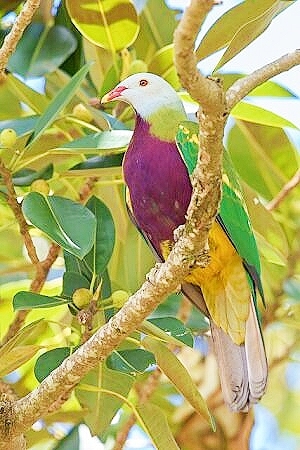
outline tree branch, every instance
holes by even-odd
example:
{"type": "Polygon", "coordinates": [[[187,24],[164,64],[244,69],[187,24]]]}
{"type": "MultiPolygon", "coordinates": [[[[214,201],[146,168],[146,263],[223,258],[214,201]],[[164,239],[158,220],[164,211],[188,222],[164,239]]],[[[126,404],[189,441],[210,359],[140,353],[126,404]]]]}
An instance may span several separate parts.
{"type": "Polygon", "coordinates": [[[246,96],[254,89],[260,85],[267,81],[273,77],[294,67],[300,64],[300,49],[298,49],[293,52],[285,55],[274,61],[255,71],[249,75],[236,81],[227,91],[226,96],[227,107],[229,111],[240,101],[246,96]]]}
{"type": "Polygon", "coordinates": [[[266,205],[266,210],[267,208],[270,212],[271,211],[277,208],[280,204],[289,194],[292,190],[300,184],[300,169],[298,169],[294,176],[288,181],[274,198],[266,205]]]}
{"type": "Polygon", "coordinates": [[[0,83],[5,77],[5,71],[9,58],[15,50],[18,43],[22,36],[24,31],[31,21],[34,14],[40,5],[40,0],[27,0],[22,9],[19,15],[16,19],[9,34],[5,38],[2,46],[0,49],[0,83]]]}
{"type": "Polygon", "coordinates": [[[219,104],[223,102],[223,91],[215,80],[204,77],[197,69],[197,59],[194,50],[195,40],[204,21],[208,13],[216,2],[213,0],[192,0],[190,6],[186,8],[185,12],[174,34],[174,56],[176,69],[182,85],[189,92],[193,99],[199,103],[204,111],[213,113],[218,110],[219,104]]]}

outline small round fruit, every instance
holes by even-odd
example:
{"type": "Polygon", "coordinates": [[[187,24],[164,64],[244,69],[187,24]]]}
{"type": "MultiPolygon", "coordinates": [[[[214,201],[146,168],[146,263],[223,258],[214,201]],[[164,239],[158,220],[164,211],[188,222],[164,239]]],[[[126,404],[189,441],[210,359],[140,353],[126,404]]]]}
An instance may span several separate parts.
{"type": "Polygon", "coordinates": [[[72,297],[73,302],[79,309],[83,308],[89,304],[92,298],[92,295],[88,288],[80,288],[76,290],[75,290],[72,297]]]}
{"type": "Polygon", "coordinates": [[[128,299],[130,295],[127,291],[121,290],[116,290],[118,291],[114,291],[111,296],[113,304],[113,306],[117,308],[121,308],[125,303],[128,299]]]}
{"type": "Polygon", "coordinates": [[[49,185],[47,181],[43,179],[38,179],[33,181],[30,187],[31,192],[37,192],[48,196],[50,189],[49,185]]]}
{"type": "Polygon", "coordinates": [[[0,134],[0,143],[3,147],[10,148],[15,144],[17,139],[17,135],[14,129],[12,129],[6,128],[5,130],[4,128],[0,134]]]}
{"type": "Polygon", "coordinates": [[[72,114],[77,118],[88,123],[89,123],[93,120],[93,116],[87,108],[81,103],[80,103],[76,105],[75,105],[73,109],[72,114]]]}

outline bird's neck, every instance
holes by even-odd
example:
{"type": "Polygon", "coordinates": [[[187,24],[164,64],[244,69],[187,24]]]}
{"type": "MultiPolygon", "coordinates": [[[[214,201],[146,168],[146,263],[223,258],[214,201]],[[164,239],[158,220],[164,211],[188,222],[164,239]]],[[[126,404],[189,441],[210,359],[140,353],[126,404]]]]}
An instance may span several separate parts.
{"type": "MultiPolygon", "coordinates": [[[[172,142],[174,141],[178,128],[180,122],[187,120],[186,114],[183,108],[176,108],[162,107],[153,112],[144,119],[149,125],[149,133],[153,136],[158,138],[163,141],[172,142]]],[[[138,124],[138,117],[137,119],[137,126],[138,124]]]]}

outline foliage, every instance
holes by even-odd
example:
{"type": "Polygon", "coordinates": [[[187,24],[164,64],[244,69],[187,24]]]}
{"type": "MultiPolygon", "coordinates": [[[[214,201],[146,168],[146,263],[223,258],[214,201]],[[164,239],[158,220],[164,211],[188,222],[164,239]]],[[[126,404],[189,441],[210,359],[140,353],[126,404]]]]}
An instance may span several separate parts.
{"type": "MultiPolygon", "coordinates": [[[[178,90],[180,85],[173,63],[173,34],[178,18],[177,12],[167,7],[163,0],[129,1],[66,1],[59,5],[55,14],[40,13],[26,31],[9,63],[10,74],[0,88],[0,101],[5,107],[0,112],[0,131],[9,127],[17,133],[16,142],[1,148],[1,158],[11,173],[16,194],[22,201],[22,211],[30,226],[30,234],[40,256],[45,259],[51,241],[59,244],[62,249],[41,292],[29,292],[29,281],[34,275],[18,226],[7,201],[9,194],[4,178],[0,179],[1,333],[3,339],[17,311],[29,310],[25,326],[1,348],[0,376],[7,375],[7,380],[17,380],[13,387],[20,397],[30,391],[89,335],[90,331],[80,318],[80,311],[72,301],[75,289],[88,288],[97,307],[91,325],[93,332],[116,312],[112,293],[121,289],[129,294],[138,288],[154,261],[146,244],[130,222],[124,204],[124,190],[121,167],[123,154],[131,137],[133,112],[123,105],[94,108],[95,100],[128,75],[148,70],[161,75],[178,90]],[[39,93],[27,85],[27,78],[44,77],[44,92],[39,93]],[[49,196],[32,184],[43,179],[50,190],[49,196]]],[[[182,300],[180,294],[174,294],[131,336],[102,363],[85,377],[59,412],[47,416],[41,431],[28,433],[29,446],[42,445],[46,448],[79,449],[77,425],[84,421],[103,442],[110,443],[133,411],[141,428],[149,435],[156,447],[163,450],[175,448],[199,449],[208,437],[217,449],[225,438],[230,449],[233,421],[238,430],[242,419],[224,410],[217,400],[219,387],[212,356],[203,359],[200,353],[192,350],[192,331],[205,332],[208,324],[200,313],[193,310],[187,327],[175,318],[182,300]],[[157,365],[166,376],[161,379],[150,399],[142,403],[140,393],[157,365]],[[55,422],[68,422],[74,425],[71,434],[60,441],[50,427],[55,422]],[[190,427],[198,436],[197,443],[188,437],[190,427]],[[119,410],[118,426],[110,422],[119,410]],[[218,433],[212,434],[213,415],[218,433]],[[183,397],[193,406],[194,411],[184,402],[183,397]],[[207,401],[202,398],[197,388],[204,393],[207,401]],[[171,353],[175,347],[181,351],[171,353]]],[[[284,376],[299,359],[300,280],[299,275],[299,188],[295,189],[273,213],[264,207],[292,177],[299,165],[299,154],[287,128],[295,126],[285,118],[247,102],[242,102],[234,108],[225,144],[240,177],[261,257],[263,280],[268,307],[263,324],[267,352],[271,369],[268,391],[261,403],[276,416],[281,431],[293,433],[295,439],[300,439],[297,405],[300,387],[286,384],[284,376]]],[[[226,46],[215,71],[241,51],[268,27],[275,16],[294,2],[271,0],[262,2],[246,0],[219,19],[210,29],[195,52],[199,60],[226,46]]],[[[293,97],[293,93],[273,82],[268,82],[250,94],[256,96],[293,97]]],[[[218,73],[227,87],[243,75],[218,73]]],[[[205,338],[201,338],[202,355],[207,353],[205,338]]],[[[18,9],[20,2],[11,2],[11,10],[18,9]]],[[[9,10],[1,1],[0,6],[3,15],[9,10]]],[[[192,102],[186,93],[183,100],[192,102]]]]}

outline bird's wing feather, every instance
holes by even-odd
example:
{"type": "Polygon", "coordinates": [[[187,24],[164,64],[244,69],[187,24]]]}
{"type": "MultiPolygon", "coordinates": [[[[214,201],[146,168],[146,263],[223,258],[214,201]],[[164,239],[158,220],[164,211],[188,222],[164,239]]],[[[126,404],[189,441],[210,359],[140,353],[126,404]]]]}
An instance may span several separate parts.
{"type": "MultiPolygon", "coordinates": [[[[251,289],[255,285],[263,299],[263,292],[260,277],[260,264],[257,246],[248,216],[247,208],[243,199],[242,192],[239,182],[228,152],[224,149],[223,156],[223,179],[222,200],[219,213],[217,220],[220,225],[243,260],[246,269],[249,274],[251,289]]],[[[196,166],[199,148],[198,132],[199,130],[198,126],[195,122],[185,121],[180,124],[176,139],[177,146],[186,165],[190,175],[191,175],[196,166]]],[[[253,292],[255,297],[255,288],[253,292]]]]}

